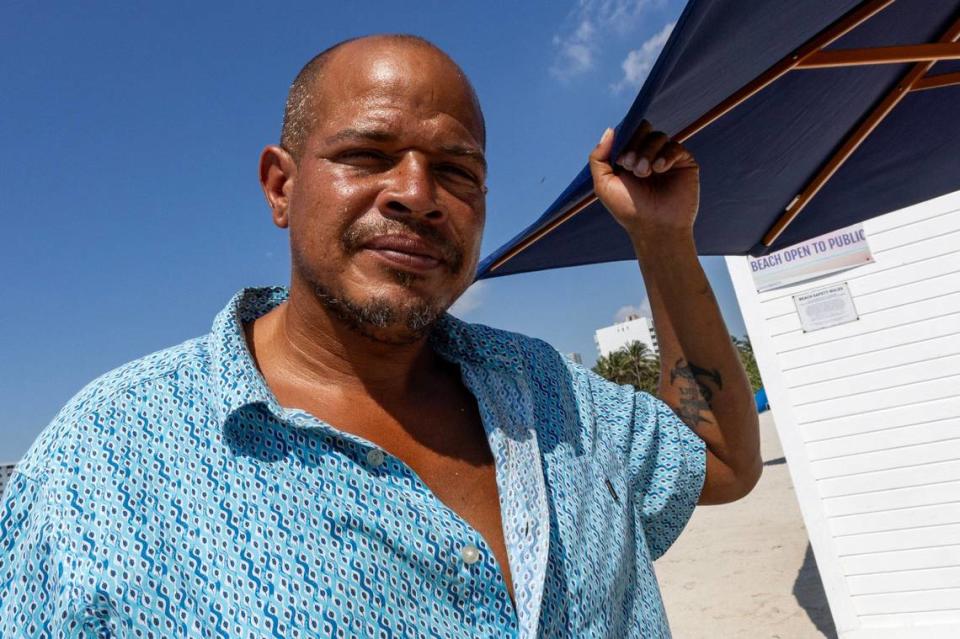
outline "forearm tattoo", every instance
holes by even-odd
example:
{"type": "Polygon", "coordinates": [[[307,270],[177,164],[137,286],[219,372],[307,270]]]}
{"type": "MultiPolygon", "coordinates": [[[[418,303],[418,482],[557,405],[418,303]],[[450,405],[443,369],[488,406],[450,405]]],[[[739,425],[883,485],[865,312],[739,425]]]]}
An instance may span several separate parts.
{"type": "Polygon", "coordinates": [[[710,370],[700,367],[681,358],[670,372],[670,385],[678,385],[679,395],[679,404],[675,409],[679,417],[689,426],[695,429],[701,422],[712,423],[703,413],[710,413],[710,403],[714,394],[714,388],[722,390],[722,379],[718,369],[710,370]]]}

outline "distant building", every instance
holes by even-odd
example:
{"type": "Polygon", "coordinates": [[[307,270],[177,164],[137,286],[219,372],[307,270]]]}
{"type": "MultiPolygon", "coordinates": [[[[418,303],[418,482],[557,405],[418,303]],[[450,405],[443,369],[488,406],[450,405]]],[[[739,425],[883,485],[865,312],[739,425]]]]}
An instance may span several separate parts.
{"type": "Polygon", "coordinates": [[[637,315],[630,315],[622,322],[595,331],[595,342],[600,356],[606,356],[618,350],[635,341],[643,343],[655,353],[659,353],[659,349],[657,339],[652,322],[648,318],[637,315]]]}
{"type": "Polygon", "coordinates": [[[583,362],[580,353],[574,352],[569,353],[564,353],[564,357],[578,364],[582,364],[583,362]]]}
{"type": "Polygon", "coordinates": [[[12,474],[16,464],[14,463],[8,463],[6,464],[0,464],[0,495],[2,495],[6,484],[9,478],[12,474]]]}

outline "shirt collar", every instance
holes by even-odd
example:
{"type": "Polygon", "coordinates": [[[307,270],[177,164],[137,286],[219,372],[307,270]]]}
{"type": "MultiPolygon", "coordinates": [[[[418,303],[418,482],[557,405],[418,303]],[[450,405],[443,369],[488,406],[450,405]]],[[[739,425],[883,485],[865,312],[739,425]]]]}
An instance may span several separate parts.
{"type": "MultiPolygon", "coordinates": [[[[275,415],[280,415],[283,410],[260,373],[247,346],[243,325],[265,314],[289,298],[286,287],[276,286],[260,288],[245,288],[238,292],[216,316],[210,335],[210,348],[214,393],[221,423],[225,422],[238,409],[251,404],[262,403],[275,415]]],[[[522,370],[523,342],[514,334],[477,324],[469,324],[445,312],[436,323],[429,337],[429,343],[440,356],[456,364],[478,366],[518,376],[522,370]]]]}
{"type": "Polygon", "coordinates": [[[210,346],[213,388],[221,424],[237,410],[247,405],[259,403],[266,405],[272,413],[279,415],[283,410],[258,370],[247,346],[243,325],[265,314],[288,298],[288,292],[285,287],[245,288],[233,296],[224,309],[219,312],[215,318],[210,335],[210,346]]]}

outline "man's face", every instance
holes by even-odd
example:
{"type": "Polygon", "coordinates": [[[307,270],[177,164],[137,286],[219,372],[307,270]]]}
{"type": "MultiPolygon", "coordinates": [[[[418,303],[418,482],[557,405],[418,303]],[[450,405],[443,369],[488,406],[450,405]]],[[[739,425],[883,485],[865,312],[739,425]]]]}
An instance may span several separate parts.
{"type": "Polygon", "coordinates": [[[353,327],[381,341],[401,343],[417,340],[472,282],[477,264],[485,212],[484,185],[486,174],[482,142],[482,122],[472,93],[450,61],[426,47],[377,43],[372,45],[362,42],[343,46],[327,64],[320,79],[316,123],[304,145],[289,200],[289,221],[295,280],[310,288],[327,306],[353,327]]]}

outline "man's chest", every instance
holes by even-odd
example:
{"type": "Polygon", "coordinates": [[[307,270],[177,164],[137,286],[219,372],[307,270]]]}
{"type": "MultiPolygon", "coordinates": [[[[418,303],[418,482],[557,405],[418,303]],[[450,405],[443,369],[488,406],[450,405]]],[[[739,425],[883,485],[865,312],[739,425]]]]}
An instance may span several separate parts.
{"type": "MultiPolygon", "coordinates": [[[[413,628],[439,636],[512,636],[517,622],[495,551],[484,531],[439,498],[438,491],[452,502],[461,492],[444,493],[444,473],[458,472],[456,465],[437,465],[435,475],[425,472],[436,491],[405,460],[383,449],[366,437],[350,437],[303,413],[280,423],[253,406],[238,413],[225,428],[225,439],[174,472],[164,472],[177,482],[161,486],[161,500],[136,502],[144,521],[154,521],[115,549],[115,581],[106,590],[127,589],[122,599],[134,609],[162,611],[166,597],[189,616],[196,613],[205,627],[212,623],[245,637],[249,628],[266,637],[284,623],[285,637],[294,627],[309,634],[363,636],[385,626],[391,636],[408,636],[413,628]],[[468,559],[463,550],[472,546],[481,551],[468,559]],[[138,560],[147,551],[150,564],[138,560]]],[[[611,583],[599,565],[616,565],[624,530],[618,526],[626,506],[613,503],[601,477],[582,473],[582,466],[548,463],[550,491],[568,495],[537,509],[535,437],[508,444],[508,458],[519,464],[506,473],[505,514],[518,558],[519,589],[528,590],[538,582],[535,571],[547,569],[543,623],[552,618],[566,628],[570,604],[591,616],[606,608],[583,590],[606,593],[611,583]],[[549,565],[537,539],[537,530],[552,537],[549,565]],[[570,496],[586,490],[595,497],[572,509],[570,496]],[[604,539],[593,537],[601,519],[604,539]],[[595,601],[589,609],[575,602],[595,601]],[[557,528],[548,524],[556,516],[557,528]]],[[[530,594],[518,591],[517,605],[530,604],[530,594]]],[[[546,457],[557,461],[560,450],[553,449],[546,457]]]]}
{"type": "MultiPolygon", "coordinates": [[[[132,535],[102,522],[96,551],[108,567],[98,591],[108,593],[121,623],[164,627],[163,619],[170,619],[169,636],[193,636],[201,628],[217,629],[224,636],[406,636],[469,637],[478,629],[486,636],[511,636],[516,621],[494,558],[488,554],[470,565],[463,561],[464,546],[484,547],[476,531],[442,505],[407,467],[389,454],[381,462],[353,438],[333,436],[321,429],[300,430],[261,419],[251,411],[230,424],[231,456],[220,456],[227,451],[206,451],[197,458],[222,462],[191,465],[167,475],[176,479],[159,487],[159,498],[130,502],[140,523],[132,535]]],[[[140,495],[140,472],[125,479],[125,489],[140,495]]]]}
{"type": "Polygon", "coordinates": [[[350,403],[326,402],[313,406],[310,412],[343,432],[354,435],[373,444],[375,448],[368,455],[370,462],[383,463],[381,459],[392,458],[407,468],[445,506],[479,533],[495,556],[509,588],[510,574],[502,523],[496,468],[476,405],[471,396],[454,395],[443,401],[437,401],[410,411],[386,411],[380,406],[365,405],[362,401],[350,403]]]}

